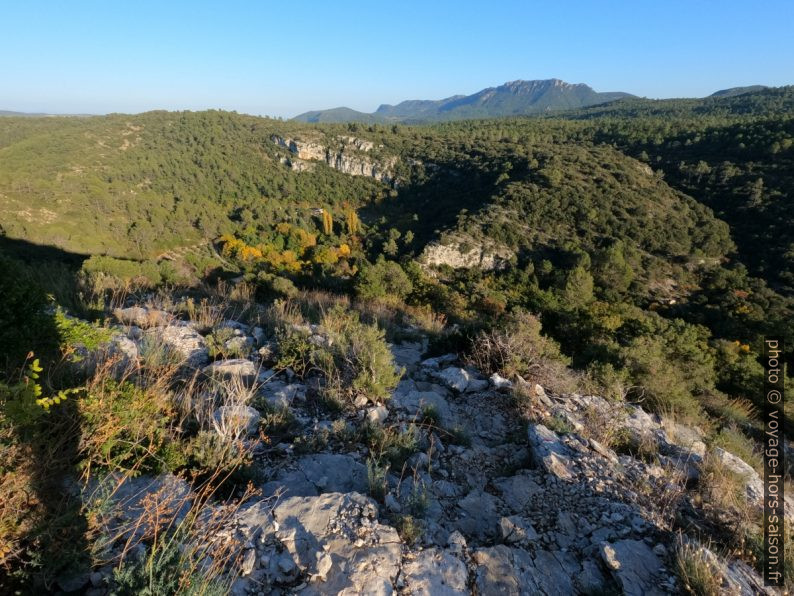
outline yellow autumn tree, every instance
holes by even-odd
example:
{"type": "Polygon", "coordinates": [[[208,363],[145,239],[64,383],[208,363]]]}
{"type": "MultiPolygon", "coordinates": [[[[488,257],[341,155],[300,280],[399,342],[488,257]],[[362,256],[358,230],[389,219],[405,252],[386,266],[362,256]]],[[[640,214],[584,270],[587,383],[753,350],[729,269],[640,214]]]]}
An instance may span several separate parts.
{"type": "Polygon", "coordinates": [[[351,208],[347,210],[346,215],[346,222],[348,234],[353,235],[360,231],[360,224],[359,219],[355,210],[351,208]]]}
{"type": "Polygon", "coordinates": [[[333,234],[333,218],[332,214],[329,209],[324,209],[322,213],[322,222],[324,234],[329,235],[333,234]]]}

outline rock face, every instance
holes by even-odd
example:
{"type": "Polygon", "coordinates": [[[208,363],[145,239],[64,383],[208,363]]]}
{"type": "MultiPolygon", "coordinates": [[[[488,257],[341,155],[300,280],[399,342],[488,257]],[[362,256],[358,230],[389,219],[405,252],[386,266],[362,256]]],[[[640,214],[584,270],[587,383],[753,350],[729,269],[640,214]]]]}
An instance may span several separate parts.
{"type": "Polygon", "coordinates": [[[447,265],[455,269],[466,269],[475,267],[485,270],[499,270],[507,266],[514,253],[504,247],[488,246],[472,239],[453,239],[444,243],[434,242],[427,245],[419,259],[426,265],[431,266],[447,265]]]}
{"type": "Polygon", "coordinates": [[[617,580],[626,596],[640,596],[658,594],[663,594],[656,587],[660,570],[662,566],[660,561],[647,544],[641,541],[633,540],[623,540],[613,543],[606,543],[602,545],[601,550],[602,558],[617,580]]]}
{"type": "Polygon", "coordinates": [[[299,459],[294,465],[279,472],[275,479],[265,484],[263,490],[266,495],[297,496],[313,496],[326,492],[366,492],[368,488],[367,470],[364,465],[349,456],[338,454],[318,454],[299,459]]]}
{"type": "Polygon", "coordinates": [[[291,138],[274,135],[271,140],[277,145],[289,151],[294,157],[287,160],[288,165],[299,172],[308,169],[306,162],[323,162],[332,168],[349,175],[370,177],[387,184],[395,183],[394,170],[398,160],[394,156],[377,159],[365,155],[375,147],[372,142],[350,137],[338,137],[336,147],[327,146],[318,142],[291,138]]]}
{"type": "Polygon", "coordinates": [[[295,567],[312,578],[299,593],[307,595],[314,594],[392,594],[393,584],[400,570],[401,550],[400,539],[395,530],[378,522],[378,508],[374,501],[357,493],[330,493],[315,497],[293,497],[287,499],[274,508],[273,515],[280,526],[275,535],[287,550],[295,567]]]}

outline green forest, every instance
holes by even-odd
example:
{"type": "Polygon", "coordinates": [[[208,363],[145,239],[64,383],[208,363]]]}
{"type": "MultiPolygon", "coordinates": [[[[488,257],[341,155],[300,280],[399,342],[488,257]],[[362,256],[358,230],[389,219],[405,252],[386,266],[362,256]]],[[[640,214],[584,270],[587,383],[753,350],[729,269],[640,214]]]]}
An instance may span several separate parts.
{"type": "Polygon", "coordinates": [[[517,308],[541,314],[545,333],[555,338],[580,370],[618,377],[652,401],[693,414],[740,400],[757,401],[758,355],[764,333],[791,334],[794,291],[794,211],[790,207],[794,170],[794,88],[778,88],[725,98],[653,101],[632,98],[546,117],[466,121],[424,126],[345,124],[317,126],[220,112],[161,112],[81,118],[4,118],[0,120],[0,203],[3,236],[81,255],[83,272],[113,274],[151,284],[189,284],[208,275],[232,276],[238,271],[258,283],[264,296],[306,287],[396,297],[410,305],[430,308],[457,323],[461,342],[477,325],[490,324],[517,308]],[[294,167],[292,152],[274,141],[275,136],[315,143],[329,152],[393,165],[389,182],[342,172],[320,159],[305,168],[294,167]],[[497,268],[422,266],[428,245],[455,245],[464,252],[484,246],[505,256],[497,268]],[[359,150],[350,140],[367,140],[373,149],[359,150]]]}

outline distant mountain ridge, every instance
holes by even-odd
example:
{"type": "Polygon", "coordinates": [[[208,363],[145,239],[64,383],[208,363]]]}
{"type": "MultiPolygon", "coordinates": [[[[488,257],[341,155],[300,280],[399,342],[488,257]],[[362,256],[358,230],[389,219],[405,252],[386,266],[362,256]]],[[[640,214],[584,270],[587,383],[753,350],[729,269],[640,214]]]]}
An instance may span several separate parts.
{"type": "Polygon", "coordinates": [[[310,111],[296,116],[293,120],[318,123],[323,122],[420,122],[527,115],[557,110],[580,108],[635,96],[622,92],[597,92],[585,84],[573,84],[557,79],[542,80],[517,80],[495,87],[489,87],[471,95],[456,95],[440,100],[407,100],[396,105],[382,104],[374,113],[369,114],[346,108],[310,111]]]}
{"type": "Polygon", "coordinates": [[[730,88],[717,91],[710,95],[710,97],[732,97],[761,91],[769,88],[763,85],[752,85],[750,86],[743,86],[730,88]]]}

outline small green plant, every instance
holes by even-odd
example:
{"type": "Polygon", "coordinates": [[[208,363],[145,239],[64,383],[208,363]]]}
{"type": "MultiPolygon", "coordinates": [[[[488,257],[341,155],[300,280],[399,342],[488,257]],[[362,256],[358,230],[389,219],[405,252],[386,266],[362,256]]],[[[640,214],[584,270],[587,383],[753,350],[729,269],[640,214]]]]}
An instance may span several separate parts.
{"type": "Polygon", "coordinates": [[[167,594],[185,596],[221,596],[228,593],[228,586],[219,580],[217,571],[211,567],[202,566],[194,559],[196,554],[188,548],[181,548],[179,528],[158,537],[148,553],[137,553],[124,561],[114,572],[110,592],[114,596],[131,596],[167,594]]]}
{"type": "Polygon", "coordinates": [[[609,446],[619,454],[630,455],[641,460],[652,464],[657,459],[659,447],[657,441],[651,433],[644,433],[639,436],[633,434],[626,429],[620,429],[611,434],[610,442],[609,446]]]}
{"type": "Polygon", "coordinates": [[[558,434],[568,434],[574,432],[574,427],[565,419],[558,415],[554,415],[545,419],[543,423],[546,427],[558,434]]]}
{"type": "Polygon", "coordinates": [[[62,350],[68,353],[72,352],[77,348],[82,347],[90,351],[94,351],[113,337],[113,332],[109,329],[72,317],[68,316],[62,309],[58,308],[55,313],[55,324],[59,334],[62,350]]]}
{"type": "Polygon", "coordinates": [[[429,426],[432,428],[441,428],[441,417],[437,407],[433,404],[423,405],[420,413],[419,420],[420,424],[429,426]]]}
{"type": "Polygon", "coordinates": [[[142,388],[130,382],[118,382],[105,378],[98,378],[89,384],[84,397],[77,402],[83,422],[81,430],[79,450],[85,467],[97,466],[112,470],[129,470],[153,473],[174,469],[184,465],[184,452],[175,441],[177,440],[173,407],[160,388],[142,388]]]}
{"type": "Polygon", "coordinates": [[[246,351],[241,345],[237,345],[233,342],[229,343],[236,336],[233,329],[229,327],[221,327],[216,329],[206,337],[206,343],[210,357],[214,359],[221,358],[240,358],[246,356],[246,351]]]}
{"type": "Polygon", "coordinates": [[[423,531],[421,523],[416,520],[412,515],[404,515],[398,517],[395,521],[395,527],[399,535],[404,542],[409,545],[415,544],[421,536],[423,531]]]}
{"type": "Polygon", "coordinates": [[[139,351],[140,356],[143,366],[151,370],[168,370],[179,366],[183,360],[179,354],[171,347],[163,342],[161,338],[154,334],[146,334],[140,344],[139,351]]]}
{"type": "Polygon", "coordinates": [[[316,347],[308,341],[308,335],[300,330],[287,327],[279,327],[276,332],[276,337],[278,348],[278,358],[276,364],[276,368],[281,369],[289,368],[300,376],[304,376],[312,367],[316,347]]]}
{"type": "Polygon", "coordinates": [[[403,371],[396,370],[392,353],[386,343],[383,330],[374,325],[368,325],[361,322],[357,313],[344,310],[341,306],[335,306],[323,316],[322,326],[328,335],[330,346],[325,351],[321,366],[329,383],[346,395],[351,397],[357,394],[362,394],[375,401],[385,401],[398,383],[403,371]]]}
{"type": "Polygon", "coordinates": [[[52,406],[59,404],[81,390],[73,388],[58,391],[54,396],[43,396],[43,389],[39,382],[40,374],[43,370],[38,359],[34,358],[30,362],[18,382],[11,385],[0,383],[0,404],[11,421],[23,429],[28,427],[44,414],[48,413],[52,406]]]}
{"type": "Polygon", "coordinates": [[[388,491],[388,477],[389,465],[382,465],[377,459],[371,458],[367,461],[368,489],[370,496],[382,503],[388,491]]]}
{"type": "Polygon", "coordinates": [[[470,436],[464,428],[460,426],[456,426],[445,430],[443,435],[447,442],[451,444],[467,447],[471,446],[472,441],[470,436]]]}
{"type": "Polygon", "coordinates": [[[289,437],[300,428],[292,410],[286,406],[274,408],[268,405],[261,405],[255,402],[253,406],[263,412],[262,421],[262,430],[266,436],[276,443],[285,438],[289,437]]]}
{"type": "Polygon", "coordinates": [[[408,510],[413,517],[422,518],[427,514],[430,502],[427,487],[421,482],[414,477],[411,489],[411,493],[408,500],[407,506],[408,510]]]}
{"type": "Polygon", "coordinates": [[[745,491],[745,485],[746,479],[725,465],[714,452],[708,452],[700,466],[699,486],[703,497],[710,506],[725,510],[730,509],[742,513],[746,512],[747,504],[747,499],[745,491]]]}
{"type": "Polygon", "coordinates": [[[216,432],[203,430],[198,432],[196,436],[190,439],[184,449],[188,467],[200,474],[213,474],[219,471],[225,474],[233,474],[237,477],[247,476],[250,472],[251,460],[251,454],[240,447],[240,443],[227,441],[216,432]]]}
{"type": "Polygon", "coordinates": [[[387,461],[392,470],[401,470],[409,457],[418,451],[418,441],[415,427],[410,426],[401,432],[393,427],[381,427],[367,424],[362,430],[362,438],[368,445],[370,450],[377,459],[387,461]]]}

